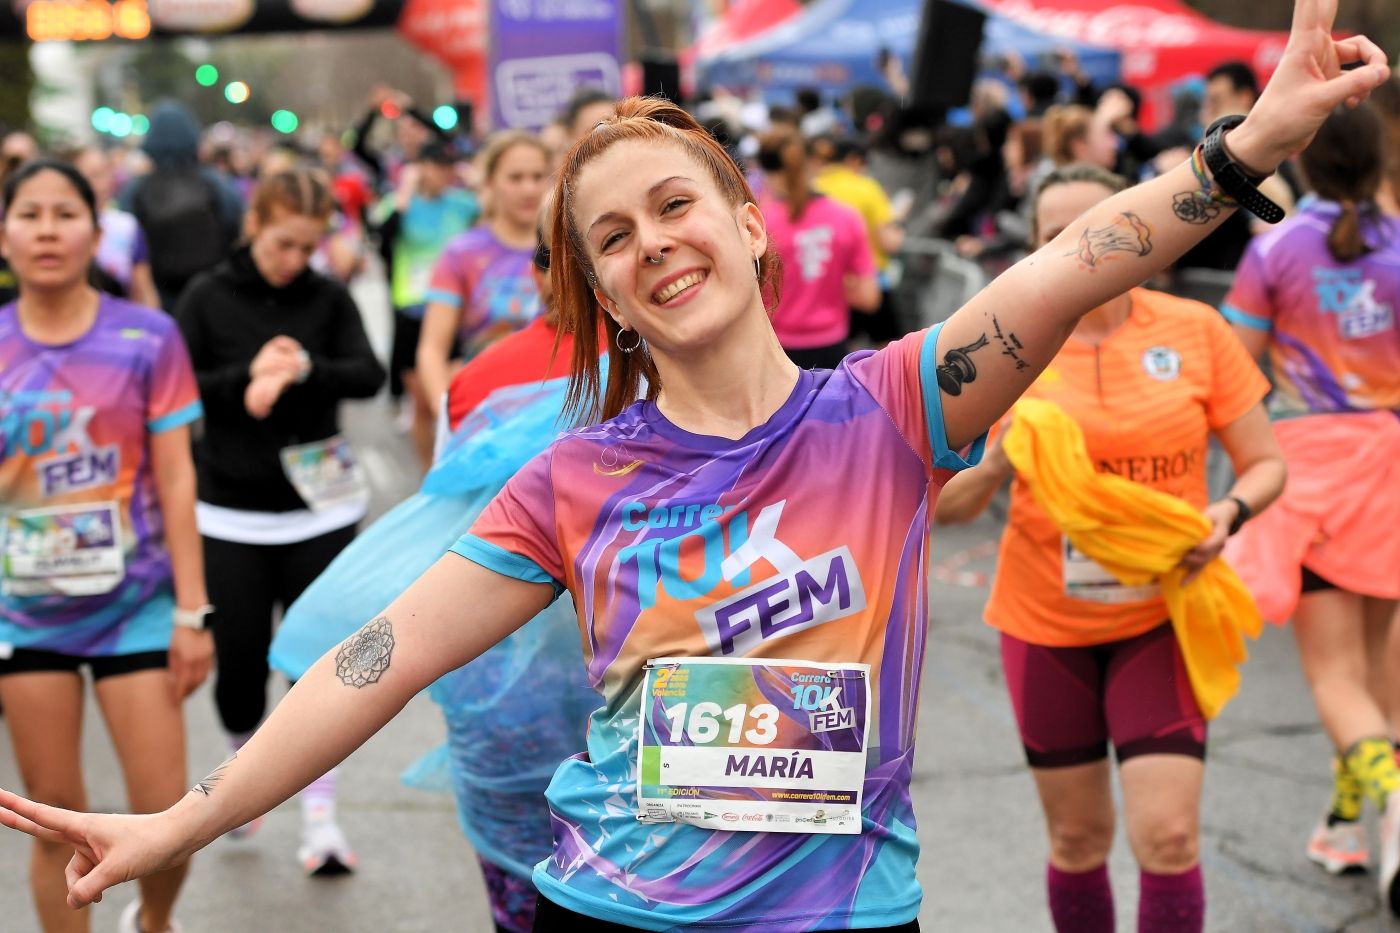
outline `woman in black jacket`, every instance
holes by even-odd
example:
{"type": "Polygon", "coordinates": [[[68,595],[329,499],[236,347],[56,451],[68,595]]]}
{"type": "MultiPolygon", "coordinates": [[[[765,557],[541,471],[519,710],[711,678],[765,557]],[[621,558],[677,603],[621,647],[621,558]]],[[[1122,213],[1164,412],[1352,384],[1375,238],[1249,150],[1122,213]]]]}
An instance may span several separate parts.
{"type": "MultiPolygon", "coordinates": [[[[222,263],[190,283],[175,314],[189,348],[205,409],[204,431],[195,444],[199,496],[197,515],[203,543],[217,657],[216,703],[234,754],[262,720],[266,707],[267,657],[275,606],[288,607],[353,537],[367,507],[368,488],[338,427],[338,405],[343,399],[373,397],[386,377],[369,345],[357,307],[344,287],[307,267],[324,233],[335,202],[328,184],[316,173],[300,170],[274,174],[259,183],[245,220],[246,243],[222,263]]],[[[355,858],[334,820],[335,774],[333,770],[304,791],[301,863],[313,875],[352,870],[355,858]]],[[[255,823],[234,832],[246,836],[255,823]]]]}

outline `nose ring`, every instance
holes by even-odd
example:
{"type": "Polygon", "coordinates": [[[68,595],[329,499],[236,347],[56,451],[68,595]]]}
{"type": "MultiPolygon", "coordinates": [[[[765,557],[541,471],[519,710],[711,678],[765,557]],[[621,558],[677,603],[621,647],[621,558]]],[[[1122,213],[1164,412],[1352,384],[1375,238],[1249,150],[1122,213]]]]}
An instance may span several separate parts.
{"type": "Polygon", "coordinates": [[[650,257],[646,257],[649,264],[658,265],[663,264],[665,257],[664,252],[663,252],[654,258],[650,257]]]}

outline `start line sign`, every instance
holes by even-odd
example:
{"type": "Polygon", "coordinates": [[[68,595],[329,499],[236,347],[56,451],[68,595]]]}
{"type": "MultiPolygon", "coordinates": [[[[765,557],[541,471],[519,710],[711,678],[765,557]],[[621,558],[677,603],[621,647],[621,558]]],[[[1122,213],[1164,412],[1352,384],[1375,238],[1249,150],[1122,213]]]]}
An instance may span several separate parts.
{"type": "Polygon", "coordinates": [[[579,89],[594,87],[618,97],[621,91],[622,19],[621,0],[491,0],[491,85],[496,123],[503,127],[537,129],[553,120],[579,89]]]}

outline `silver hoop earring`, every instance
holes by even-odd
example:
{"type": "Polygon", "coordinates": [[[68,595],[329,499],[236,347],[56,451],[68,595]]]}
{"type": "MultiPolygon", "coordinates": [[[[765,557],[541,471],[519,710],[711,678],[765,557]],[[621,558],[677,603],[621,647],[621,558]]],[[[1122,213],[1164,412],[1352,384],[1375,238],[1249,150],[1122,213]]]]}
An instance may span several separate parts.
{"type": "Polygon", "coordinates": [[[755,257],[754,259],[756,279],[760,281],[762,277],[760,257],[755,257]]]}
{"type": "Polygon", "coordinates": [[[643,341],[639,333],[632,331],[636,336],[636,341],[630,346],[624,346],[622,343],[622,335],[630,331],[626,330],[619,330],[615,337],[615,344],[620,351],[625,354],[629,354],[633,352],[641,346],[643,341]]]}

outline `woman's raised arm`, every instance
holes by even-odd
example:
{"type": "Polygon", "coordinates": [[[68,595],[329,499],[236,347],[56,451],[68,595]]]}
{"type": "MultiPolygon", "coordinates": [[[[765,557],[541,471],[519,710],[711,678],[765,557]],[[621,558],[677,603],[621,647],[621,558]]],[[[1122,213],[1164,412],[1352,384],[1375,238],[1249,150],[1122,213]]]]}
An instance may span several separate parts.
{"type": "MultiPolygon", "coordinates": [[[[1143,282],[1175,260],[1222,222],[1229,211],[1211,199],[1215,185],[1199,166],[1189,162],[1153,180],[1123,192],[1096,206],[1045,246],[1006,272],[951,317],[940,333],[935,357],[948,443],[954,450],[966,445],[999,419],[1053,358],[1085,312],[1143,282]]],[[[1236,161],[1255,175],[1271,174],[1284,160],[1303,149],[1332,110],[1342,104],[1356,105],[1390,74],[1383,51],[1363,36],[1334,41],[1331,35],[1337,0],[1297,0],[1291,35],[1280,65],[1247,119],[1226,136],[1226,147],[1236,161]],[[1342,65],[1360,64],[1344,72],[1342,65]]]]}
{"type": "Polygon", "coordinates": [[[38,804],[0,790],[0,824],[72,845],[77,851],[68,869],[69,904],[76,909],[100,899],[104,889],[178,863],[230,829],[272,809],[354,751],[403,708],[411,697],[443,674],[472,660],[541,611],[553,597],[550,586],[507,578],[456,555],[446,554],[381,614],[316,663],[293,688],[240,752],[196,784],[179,803],[160,814],[145,816],[76,813],[38,804]]]}

